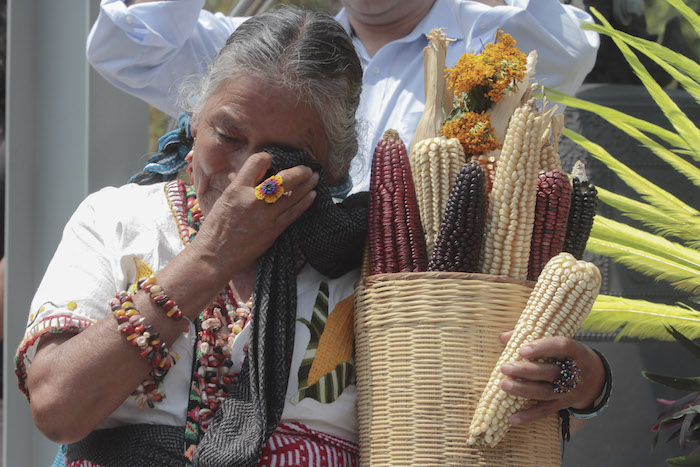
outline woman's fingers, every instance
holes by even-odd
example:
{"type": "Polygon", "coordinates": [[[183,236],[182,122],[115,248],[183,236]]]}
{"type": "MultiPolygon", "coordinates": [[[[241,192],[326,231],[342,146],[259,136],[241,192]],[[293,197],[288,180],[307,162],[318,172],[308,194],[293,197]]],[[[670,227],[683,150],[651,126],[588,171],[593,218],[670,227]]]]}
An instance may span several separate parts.
{"type": "Polygon", "coordinates": [[[272,158],[270,154],[263,152],[253,154],[247,159],[241,168],[237,173],[233,173],[228,176],[231,182],[240,186],[255,187],[265,175],[270,168],[272,163],[272,158]]]}
{"type": "Polygon", "coordinates": [[[560,373],[560,368],[556,365],[552,363],[542,363],[526,361],[518,361],[520,362],[507,363],[502,366],[502,373],[511,378],[518,379],[527,379],[533,381],[545,381],[551,383],[559,377],[560,373]]]}
{"type": "Polygon", "coordinates": [[[514,332],[513,330],[505,332],[504,332],[500,334],[499,338],[502,344],[506,345],[512,336],[514,332]]]}
{"type": "Polygon", "coordinates": [[[509,421],[514,425],[531,423],[538,420],[546,417],[559,410],[567,407],[567,405],[562,403],[560,400],[551,400],[547,401],[539,402],[527,409],[517,412],[510,417],[509,421]]]}

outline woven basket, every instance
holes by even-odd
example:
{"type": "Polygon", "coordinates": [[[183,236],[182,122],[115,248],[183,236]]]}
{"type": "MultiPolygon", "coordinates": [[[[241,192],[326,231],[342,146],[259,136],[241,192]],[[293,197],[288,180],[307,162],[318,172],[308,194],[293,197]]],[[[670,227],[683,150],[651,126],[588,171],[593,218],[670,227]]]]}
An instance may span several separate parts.
{"type": "Polygon", "coordinates": [[[559,422],[556,415],[527,426],[513,426],[503,440],[494,448],[477,449],[466,445],[467,433],[475,407],[503,348],[499,340],[500,333],[513,329],[535,283],[478,274],[427,272],[370,275],[357,286],[355,297],[355,342],[361,465],[384,466],[470,465],[477,466],[545,466],[560,465],[560,437],[559,422]]]}

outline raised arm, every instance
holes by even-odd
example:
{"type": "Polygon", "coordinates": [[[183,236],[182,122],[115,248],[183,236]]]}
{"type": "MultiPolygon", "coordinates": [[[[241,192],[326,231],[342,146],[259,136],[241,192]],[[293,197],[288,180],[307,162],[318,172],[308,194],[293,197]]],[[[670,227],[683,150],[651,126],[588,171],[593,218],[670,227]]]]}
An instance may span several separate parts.
{"type": "Polygon", "coordinates": [[[141,99],[171,115],[177,115],[179,110],[176,104],[178,87],[191,75],[202,75],[230,34],[246,18],[231,18],[221,14],[214,14],[202,9],[205,0],[176,0],[168,1],[132,0],[126,3],[121,0],[102,0],[99,15],[89,34],[87,42],[87,57],[91,65],[112,84],[120,89],[141,99]]]}

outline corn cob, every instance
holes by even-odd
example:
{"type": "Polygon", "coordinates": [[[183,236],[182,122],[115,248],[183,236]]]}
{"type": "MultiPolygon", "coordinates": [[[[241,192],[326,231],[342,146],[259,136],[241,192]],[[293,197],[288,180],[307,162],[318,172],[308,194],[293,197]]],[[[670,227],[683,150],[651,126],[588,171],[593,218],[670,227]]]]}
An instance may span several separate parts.
{"type": "Polygon", "coordinates": [[[487,196],[487,205],[488,203],[488,196],[490,195],[495,177],[497,163],[501,150],[495,149],[487,152],[483,154],[471,156],[468,160],[477,162],[482,168],[485,174],[485,192],[487,196]]]}
{"type": "Polygon", "coordinates": [[[547,141],[544,145],[542,149],[541,160],[542,158],[541,170],[545,171],[560,170],[562,169],[562,165],[560,157],[556,150],[551,142],[547,141]]]}
{"type": "Polygon", "coordinates": [[[405,146],[395,130],[387,130],[375,149],[372,165],[370,188],[369,218],[370,274],[423,271],[427,270],[427,256],[416,196],[405,146]]]}
{"type": "Polygon", "coordinates": [[[573,256],[567,253],[561,253],[549,261],[545,267],[532,292],[510,339],[498,361],[482,394],[470,426],[468,441],[470,445],[488,445],[493,447],[502,439],[509,427],[509,417],[528,403],[528,399],[508,395],[499,387],[506,377],[500,370],[505,363],[520,361],[519,349],[531,341],[544,337],[559,336],[572,337],[589,313],[600,287],[601,276],[597,267],[591,263],[576,260],[573,256]]]}
{"type": "Polygon", "coordinates": [[[478,272],[479,253],[483,239],[483,233],[485,218],[485,177],[483,169],[474,161],[464,165],[457,176],[456,181],[451,191],[438,237],[428,267],[428,271],[474,272],[478,272]]]}
{"type": "Polygon", "coordinates": [[[409,159],[419,208],[421,223],[424,229],[427,253],[429,257],[432,252],[450,191],[461,168],[465,162],[465,158],[461,143],[456,138],[436,137],[422,140],[415,145],[409,159]]]}
{"type": "Polygon", "coordinates": [[[563,251],[564,241],[567,229],[568,218],[571,201],[571,186],[567,175],[559,169],[546,172],[540,172],[538,179],[536,207],[528,270],[528,280],[537,280],[545,264],[553,257],[563,251]]]}
{"type": "Polygon", "coordinates": [[[496,175],[490,197],[486,223],[484,246],[481,253],[480,268],[483,273],[506,276],[511,278],[526,279],[534,218],[537,179],[540,163],[540,143],[543,131],[547,124],[546,118],[548,114],[541,114],[535,104],[535,99],[531,98],[514,113],[507,131],[506,137],[496,170],[496,175]]]}
{"type": "Polygon", "coordinates": [[[590,183],[587,178],[584,165],[581,161],[577,161],[572,172],[572,176],[571,181],[572,185],[571,204],[563,251],[569,252],[578,259],[582,258],[592,227],[594,218],[597,208],[597,191],[594,185],[590,183]]]}

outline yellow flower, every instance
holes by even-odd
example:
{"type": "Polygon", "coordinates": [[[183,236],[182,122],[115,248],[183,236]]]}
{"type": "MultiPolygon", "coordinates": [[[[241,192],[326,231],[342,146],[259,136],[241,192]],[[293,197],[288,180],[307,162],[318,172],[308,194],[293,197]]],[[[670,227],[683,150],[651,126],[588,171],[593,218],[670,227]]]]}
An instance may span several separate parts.
{"type": "Polygon", "coordinates": [[[526,55],[517,49],[516,42],[510,35],[498,30],[494,42],[487,44],[481,54],[464,53],[455,66],[446,70],[446,75],[448,88],[452,89],[457,99],[457,104],[465,111],[481,112],[488,109],[492,104],[501,100],[505,91],[516,88],[518,82],[524,78],[526,67],[526,55]]]}
{"type": "Polygon", "coordinates": [[[72,311],[73,309],[74,311],[77,307],[77,306],[76,302],[72,301],[69,301],[67,305],[67,308],[72,311]]]}
{"type": "Polygon", "coordinates": [[[457,118],[447,121],[441,131],[441,135],[450,138],[458,138],[466,154],[473,155],[478,155],[490,150],[501,148],[496,140],[492,126],[490,116],[484,112],[479,113],[473,112],[466,112],[457,118]]]}

